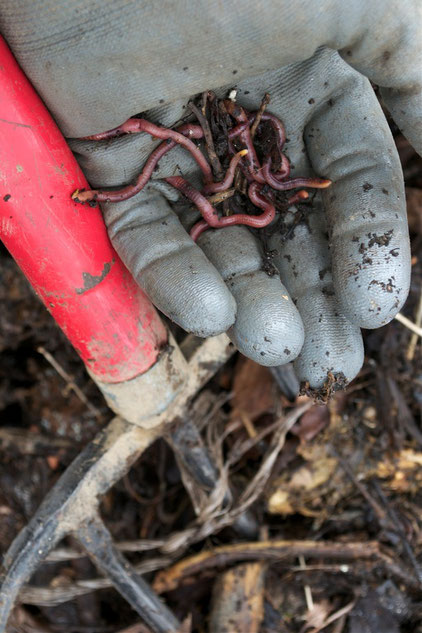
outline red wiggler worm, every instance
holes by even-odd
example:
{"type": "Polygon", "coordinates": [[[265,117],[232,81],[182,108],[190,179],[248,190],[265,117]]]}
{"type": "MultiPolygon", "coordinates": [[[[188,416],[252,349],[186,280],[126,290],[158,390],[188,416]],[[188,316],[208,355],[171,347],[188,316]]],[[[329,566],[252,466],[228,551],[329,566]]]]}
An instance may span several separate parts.
{"type": "Polygon", "coordinates": [[[265,212],[259,215],[238,214],[219,218],[212,214],[210,210],[205,204],[205,202],[213,209],[206,199],[200,200],[197,194],[201,195],[189,185],[188,189],[185,185],[186,181],[182,183],[175,180],[180,177],[175,177],[165,180],[177,188],[187,197],[196,204],[204,219],[195,224],[191,230],[190,235],[195,241],[208,227],[217,228],[221,228],[236,225],[244,225],[256,228],[263,228],[272,222],[275,216],[275,208],[271,201],[261,194],[262,184],[255,182],[249,186],[248,193],[249,197],[253,204],[265,212]]]}
{"type": "MultiPolygon", "coordinates": [[[[79,202],[84,202],[92,200],[100,202],[119,202],[130,198],[140,192],[145,186],[151,177],[159,161],[165,154],[176,146],[181,141],[171,140],[167,140],[160,144],[150,155],[134,185],[129,185],[119,190],[112,190],[108,191],[98,190],[76,191],[71,196],[79,202]]],[[[203,132],[201,126],[189,124],[184,124],[178,128],[178,134],[188,136],[191,138],[199,139],[203,137],[203,132]]],[[[113,130],[93,136],[95,140],[102,140],[127,133],[126,131],[122,131],[124,126],[120,126],[113,130]],[[106,136],[111,132],[114,132],[110,136],[106,136]],[[102,138],[97,139],[97,136],[102,138]]],[[[85,137],[81,140],[91,140],[93,137],[85,137]]],[[[202,154],[199,155],[205,160],[202,154]]]]}

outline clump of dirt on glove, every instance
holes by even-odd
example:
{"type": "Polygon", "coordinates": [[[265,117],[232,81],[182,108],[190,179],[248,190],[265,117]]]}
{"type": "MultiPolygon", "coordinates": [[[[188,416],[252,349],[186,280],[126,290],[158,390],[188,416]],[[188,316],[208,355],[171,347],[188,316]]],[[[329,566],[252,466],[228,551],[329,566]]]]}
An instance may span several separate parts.
{"type": "Polygon", "coordinates": [[[340,390],[345,389],[349,383],[343,372],[336,373],[328,372],[327,379],[321,388],[311,388],[308,381],[301,383],[300,390],[300,394],[310,397],[318,404],[327,404],[335,393],[340,390]]]}

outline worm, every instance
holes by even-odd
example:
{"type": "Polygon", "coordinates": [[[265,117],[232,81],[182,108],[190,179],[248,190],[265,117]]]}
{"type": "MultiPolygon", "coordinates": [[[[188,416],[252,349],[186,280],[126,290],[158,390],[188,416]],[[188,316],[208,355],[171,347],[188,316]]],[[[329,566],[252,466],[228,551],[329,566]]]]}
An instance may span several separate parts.
{"type": "MultiPolygon", "coordinates": [[[[159,130],[172,131],[167,128],[159,127],[144,119],[131,118],[122,124],[110,130],[92,135],[82,137],[78,140],[93,140],[98,141],[118,137],[123,135],[143,132],[147,132],[153,136],[160,138],[164,138],[151,131],[152,127],[159,130]]],[[[196,125],[191,123],[186,123],[178,127],[175,131],[185,135],[186,136],[191,136],[195,138],[201,138],[203,135],[203,131],[200,125],[196,125]]]]}
{"type": "Polygon", "coordinates": [[[230,129],[228,132],[228,138],[231,140],[240,134],[244,132],[249,125],[249,122],[243,122],[230,129]]]}
{"type": "Polygon", "coordinates": [[[190,231],[190,236],[193,241],[196,242],[201,234],[205,231],[209,229],[210,227],[206,220],[200,220],[194,225],[190,231]]]}
{"type": "Polygon", "coordinates": [[[204,219],[205,219],[210,226],[218,228],[220,219],[218,218],[218,214],[216,210],[206,198],[203,194],[202,194],[181,176],[174,176],[163,179],[169,184],[178,190],[187,198],[196,205],[204,219]]]}
{"type": "MultiPolygon", "coordinates": [[[[246,146],[250,155],[249,166],[250,164],[250,171],[255,180],[261,183],[265,181],[270,184],[264,174],[260,173],[259,161],[253,146],[252,138],[250,133],[249,124],[253,122],[257,116],[258,112],[247,114],[245,110],[231,101],[226,99],[225,103],[226,109],[235,119],[239,124],[227,133],[230,140],[240,135],[240,139],[246,146]]],[[[286,137],[285,128],[281,121],[274,115],[268,112],[261,112],[261,120],[270,122],[276,134],[277,142],[277,148],[279,152],[281,161],[281,167],[277,175],[280,178],[288,178],[290,171],[290,166],[287,159],[282,152],[286,137]]]]}
{"type": "Polygon", "coordinates": [[[136,121],[139,127],[139,131],[143,131],[146,132],[152,136],[166,140],[172,140],[179,144],[190,152],[200,168],[206,183],[212,182],[213,178],[211,167],[204,156],[195,144],[190,139],[185,137],[182,133],[169,129],[158,126],[144,119],[132,119],[132,121],[136,121]]]}
{"type": "Polygon", "coordinates": [[[289,206],[296,204],[308,199],[309,197],[309,193],[304,190],[300,190],[294,194],[287,199],[287,202],[289,206]]]}
{"type": "Polygon", "coordinates": [[[276,174],[270,171],[271,163],[271,159],[269,156],[263,164],[262,171],[263,176],[267,184],[274,189],[280,191],[284,191],[300,187],[304,187],[322,189],[329,187],[331,184],[331,180],[319,178],[297,178],[286,180],[282,180],[282,178],[286,178],[285,174],[289,175],[290,169],[290,165],[285,160],[281,167],[283,171],[276,174]]]}
{"type": "Polygon", "coordinates": [[[221,228],[236,225],[244,225],[256,228],[263,228],[272,222],[275,217],[275,208],[271,201],[261,194],[262,184],[254,182],[249,186],[248,193],[250,199],[254,205],[263,210],[263,213],[259,215],[239,214],[219,218],[215,210],[201,194],[180,177],[172,177],[165,180],[181,191],[186,197],[196,204],[204,219],[196,223],[190,231],[190,235],[194,241],[209,227],[216,228],[221,228]]]}
{"type": "Polygon", "coordinates": [[[267,157],[263,163],[262,172],[265,179],[267,183],[271,185],[270,179],[276,179],[277,181],[284,180],[288,178],[290,174],[290,164],[288,158],[283,154],[281,154],[281,164],[277,172],[270,172],[272,163],[271,157],[267,157]]]}
{"type": "Polygon", "coordinates": [[[263,228],[272,222],[275,217],[275,208],[271,201],[261,194],[262,186],[255,182],[248,187],[248,196],[253,204],[265,212],[258,216],[245,216],[253,218],[254,222],[252,223],[244,223],[255,228],[263,228]]]}
{"type": "MultiPolygon", "coordinates": [[[[130,198],[140,192],[145,186],[151,177],[159,161],[165,154],[176,146],[179,141],[169,139],[160,144],[150,155],[147,160],[141,173],[133,185],[129,185],[119,190],[77,190],[72,194],[72,198],[81,203],[93,200],[101,202],[119,202],[130,198]]],[[[199,139],[203,137],[203,131],[200,125],[184,124],[178,128],[177,134],[189,136],[191,138],[199,139]]],[[[127,133],[126,131],[122,131],[124,124],[113,130],[96,135],[101,139],[93,138],[93,140],[102,140],[127,133]],[[111,136],[107,136],[110,132],[114,132],[111,136]]],[[[198,150],[203,160],[204,156],[198,150]]],[[[85,140],[93,137],[85,137],[85,140]]],[[[198,149],[192,143],[196,150],[198,149]]]]}
{"type": "MultiPolygon", "coordinates": [[[[272,222],[275,216],[275,210],[273,205],[265,197],[260,195],[259,188],[262,186],[255,182],[250,185],[248,193],[251,200],[255,205],[263,209],[264,213],[259,216],[251,216],[243,214],[239,214],[225,218],[220,218],[220,225],[211,228],[221,228],[225,226],[236,224],[244,224],[258,228],[263,228],[272,222]],[[248,218],[249,222],[243,221],[231,222],[227,222],[227,220],[235,219],[239,220],[239,216],[248,218]]],[[[204,219],[202,219],[195,224],[190,231],[190,236],[195,243],[201,234],[210,228],[211,224],[204,219]]],[[[302,202],[309,198],[309,193],[304,190],[300,190],[288,198],[287,202],[289,206],[302,202]]]]}

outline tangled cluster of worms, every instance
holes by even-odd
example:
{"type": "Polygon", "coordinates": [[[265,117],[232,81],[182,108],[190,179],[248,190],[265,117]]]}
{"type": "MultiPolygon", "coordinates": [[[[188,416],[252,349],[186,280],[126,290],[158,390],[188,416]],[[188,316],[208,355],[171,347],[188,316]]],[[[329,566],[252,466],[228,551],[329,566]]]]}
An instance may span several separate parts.
{"type": "Polygon", "coordinates": [[[82,140],[102,141],[123,135],[144,132],[155,138],[164,140],[150,154],[134,184],[129,185],[117,190],[76,190],[71,197],[77,202],[119,202],[130,198],[141,191],[149,181],[161,158],[179,144],[191,154],[201,170],[203,181],[202,191],[197,189],[181,176],[170,176],[162,179],[179,191],[196,206],[203,218],[191,228],[190,235],[194,241],[208,228],[220,229],[227,226],[244,225],[256,228],[262,228],[270,224],[275,218],[279,192],[298,190],[283,201],[285,208],[304,201],[309,197],[307,188],[321,189],[330,186],[331,180],[319,178],[290,178],[290,163],[283,150],[287,138],[281,119],[265,110],[270,96],[266,94],[258,111],[249,112],[231,98],[220,100],[210,91],[202,94],[202,108],[190,102],[189,107],[197,122],[186,122],[173,129],[159,126],[143,118],[132,118],[112,130],[86,137],[82,140]],[[202,151],[193,140],[201,141],[202,151]]]}

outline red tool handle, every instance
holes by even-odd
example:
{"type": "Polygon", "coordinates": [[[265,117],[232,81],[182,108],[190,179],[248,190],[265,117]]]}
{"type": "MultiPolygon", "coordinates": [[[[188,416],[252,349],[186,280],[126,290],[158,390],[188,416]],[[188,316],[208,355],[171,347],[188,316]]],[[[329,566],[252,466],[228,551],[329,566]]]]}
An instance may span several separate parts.
{"type": "Polygon", "coordinates": [[[4,41],[0,37],[0,237],[48,309],[94,375],[104,382],[114,383],[128,380],[146,371],[154,364],[161,349],[167,340],[167,333],[155,309],[133,280],[110,244],[99,209],[76,204],[71,199],[71,193],[77,188],[89,187],[65,140],[42,102],[20,68],[4,41]]]}

